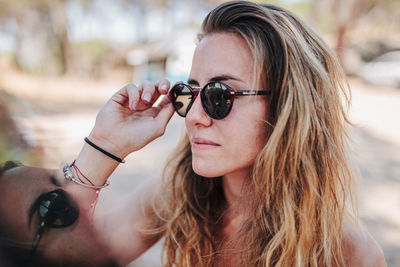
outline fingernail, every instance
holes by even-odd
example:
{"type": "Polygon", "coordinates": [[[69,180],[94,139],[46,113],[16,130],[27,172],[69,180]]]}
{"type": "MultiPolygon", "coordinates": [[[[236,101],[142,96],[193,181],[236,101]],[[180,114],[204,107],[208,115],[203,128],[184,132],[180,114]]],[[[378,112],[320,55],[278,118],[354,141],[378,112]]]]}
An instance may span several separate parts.
{"type": "Polygon", "coordinates": [[[137,101],[133,101],[132,104],[132,108],[131,106],[132,110],[136,110],[137,108],[137,101]]]}
{"type": "Polygon", "coordinates": [[[143,100],[148,101],[146,102],[150,102],[151,98],[151,97],[150,93],[146,93],[143,98],[143,100]]]}
{"type": "Polygon", "coordinates": [[[162,84],[160,88],[162,91],[167,92],[168,88],[169,87],[165,84],[162,84]]]}

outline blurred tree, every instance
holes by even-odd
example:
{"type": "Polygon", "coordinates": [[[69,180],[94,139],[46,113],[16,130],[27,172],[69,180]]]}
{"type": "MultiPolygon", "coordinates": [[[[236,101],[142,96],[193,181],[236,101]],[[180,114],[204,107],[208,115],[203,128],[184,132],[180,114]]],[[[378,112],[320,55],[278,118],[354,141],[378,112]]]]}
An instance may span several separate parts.
{"type": "MultiPolygon", "coordinates": [[[[179,0],[118,0],[120,5],[121,4],[127,8],[125,9],[132,11],[133,26],[135,27],[137,35],[136,38],[138,43],[144,43],[153,38],[149,34],[149,21],[161,18],[164,19],[164,35],[168,30],[168,26],[172,26],[175,30],[181,26],[176,21],[178,16],[177,11],[181,11],[190,6],[191,10],[198,10],[203,3],[212,0],[185,0],[187,1],[179,0]],[[157,18],[153,18],[150,16],[156,16],[160,16],[157,18]],[[158,11],[158,15],[155,11],[158,11]]],[[[163,38],[162,33],[160,37],[158,38],[163,38]]],[[[192,17],[189,14],[188,17],[192,17]]]]}
{"type": "MultiPolygon", "coordinates": [[[[74,1],[84,4],[90,0],[16,0],[12,1],[4,0],[0,0],[0,29],[9,33],[15,37],[16,45],[15,63],[20,69],[29,68],[23,61],[25,57],[20,54],[26,52],[25,47],[31,46],[36,42],[32,41],[39,36],[41,40],[44,44],[37,44],[46,47],[47,53],[50,58],[53,58],[57,61],[49,69],[55,68],[57,72],[62,74],[67,72],[72,65],[71,46],[68,34],[68,28],[67,3],[74,1]],[[11,28],[9,25],[15,25],[11,28]]],[[[31,48],[27,53],[33,53],[31,48]]],[[[51,60],[45,63],[52,64],[51,60]]]]}
{"type": "MultiPolygon", "coordinates": [[[[372,28],[378,25],[382,27],[380,30],[385,33],[385,27],[392,22],[400,26],[400,1],[396,0],[312,0],[312,13],[311,17],[313,20],[315,25],[332,25],[328,31],[333,31],[335,36],[334,46],[340,60],[343,64],[343,50],[347,45],[348,38],[346,34],[350,31],[356,28],[372,28]],[[363,25],[359,25],[361,21],[363,25]]],[[[364,41],[367,41],[368,36],[363,35],[364,41]]],[[[357,41],[360,42],[359,38],[357,41]]]]}

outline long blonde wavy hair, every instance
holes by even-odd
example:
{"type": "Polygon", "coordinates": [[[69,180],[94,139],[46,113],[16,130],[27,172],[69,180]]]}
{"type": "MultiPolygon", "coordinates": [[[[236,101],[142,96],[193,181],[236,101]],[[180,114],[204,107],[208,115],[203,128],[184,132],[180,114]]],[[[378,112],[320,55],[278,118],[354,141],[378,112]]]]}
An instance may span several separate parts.
{"type": "MultiPolygon", "coordinates": [[[[242,266],[343,266],[345,262],[342,249],[343,243],[343,221],[355,218],[346,204],[349,198],[354,200],[352,192],[354,173],[347,157],[346,128],[347,124],[346,107],[350,100],[350,94],[338,61],[333,53],[318,35],[293,14],[277,6],[241,1],[223,3],[209,13],[203,23],[199,39],[207,35],[220,32],[236,33],[245,40],[252,51],[256,76],[262,88],[271,89],[269,119],[266,125],[269,129],[267,141],[254,163],[253,172],[243,190],[248,219],[240,227],[240,257],[242,266]]],[[[185,137],[166,167],[162,198],[155,202],[154,209],[160,233],[165,234],[164,261],[166,266],[214,266],[218,255],[218,227],[226,206],[221,177],[205,178],[195,174],[191,166],[192,156],[189,140],[185,137]]]]}

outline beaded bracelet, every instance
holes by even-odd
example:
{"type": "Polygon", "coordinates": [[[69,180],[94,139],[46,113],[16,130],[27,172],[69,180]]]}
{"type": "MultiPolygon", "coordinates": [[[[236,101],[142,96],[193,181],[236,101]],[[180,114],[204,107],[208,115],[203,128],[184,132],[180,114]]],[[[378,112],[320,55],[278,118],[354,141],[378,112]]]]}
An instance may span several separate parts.
{"type": "MultiPolygon", "coordinates": [[[[102,185],[94,185],[89,181],[92,184],[87,184],[82,181],[77,179],[71,170],[71,167],[74,166],[74,163],[70,164],[67,164],[63,167],[63,171],[65,179],[73,182],[82,186],[87,187],[93,189],[102,189],[106,187],[110,184],[108,180],[102,185]]],[[[87,179],[86,176],[85,178],[87,179]]]]}
{"type": "Polygon", "coordinates": [[[110,184],[108,180],[102,185],[94,185],[79,169],[75,164],[75,159],[72,164],[67,164],[63,167],[63,171],[65,179],[73,182],[79,185],[95,190],[96,195],[94,201],[91,203],[90,208],[91,208],[89,218],[90,216],[90,224],[93,225],[93,218],[95,209],[99,198],[99,194],[101,189],[106,187],[110,184]],[[85,183],[80,177],[81,174],[90,184],[85,183]],[[78,178],[78,180],[75,176],[71,169],[71,167],[73,167],[75,171],[78,178]]]}

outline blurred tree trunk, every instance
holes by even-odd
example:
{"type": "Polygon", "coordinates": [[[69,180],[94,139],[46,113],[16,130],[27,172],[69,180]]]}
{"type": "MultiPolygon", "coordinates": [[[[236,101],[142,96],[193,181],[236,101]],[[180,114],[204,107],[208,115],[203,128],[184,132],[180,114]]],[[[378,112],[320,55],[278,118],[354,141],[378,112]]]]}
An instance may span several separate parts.
{"type": "Polygon", "coordinates": [[[344,55],[343,50],[346,44],[345,41],[345,35],[347,30],[346,25],[339,25],[337,30],[336,39],[336,43],[334,48],[339,60],[339,61],[343,68],[345,68],[344,60],[343,57],[344,55]]]}
{"type": "MultiPolygon", "coordinates": [[[[65,74],[72,66],[71,44],[68,35],[68,18],[66,9],[68,2],[75,0],[40,0],[42,1],[21,0],[12,1],[4,0],[0,0],[0,23],[8,23],[13,20],[16,24],[16,29],[12,30],[11,34],[15,37],[16,45],[15,65],[20,69],[24,69],[24,62],[20,62],[23,58],[21,50],[30,42],[37,41],[41,38],[44,39],[39,41],[45,42],[47,56],[44,59],[44,72],[52,72],[56,69],[58,74],[65,74]],[[46,45],[49,41],[49,46],[46,45]]],[[[86,3],[86,0],[76,0],[80,4],[86,3]]],[[[37,53],[44,53],[42,50],[37,53]]]]}
{"type": "Polygon", "coordinates": [[[351,6],[353,2],[358,0],[319,0],[312,0],[312,17],[314,25],[319,25],[322,20],[326,19],[327,15],[333,19],[335,24],[332,30],[334,34],[333,48],[337,55],[339,60],[344,68],[343,59],[343,49],[346,44],[345,36],[347,29],[348,24],[352,18],[351,19],[352,10],[351,6]]]}
{"type": "Polygon", "coordinates": [[[58,5],[55,10],[53,10],[50,14],[51,21],[50,26],[52,26],[51,33],[54,36],[55,42],[59,50],[59,56],[58,54],[59,61],[61,65],[61,74],[65,74],[73,71],[73,57],[71,51],[71,43],[69,39],[68,32],[68,19],[66,9],[66,1],[62,1],[61,0],[62,4],[58,5]]]}
{"type": "Polygon", "coordinates": [[[345,36],[349,26],[355,21],[356,21],[358,16],[357,12],[358,11],[354,8],[360,4],[360,0],[336,0],[333,4],[333,9],[334,15],[337,20],[336,35],[336,40],[334,49],[337,55],[342,66],[346,72],[344,61],[344,50],[346,46],[346,36],[345,36]]]}
{"type": "Polygon", "coordinates": [[[312,12],[319,15],[313,17],[314,21],[314,24],[317,24],[320,20],[325,19],[327,15],[332,18],[335,24],[334,29],[333,29],[335,38],[334,43],[334,49],[338,57],[340,62],[345,70],[344,58],[344,50],[347,44],[346,35],[349,29],[353,27],[361,17],[370,11],[376,4],[378,0],[312,0],[312,12]]]}

